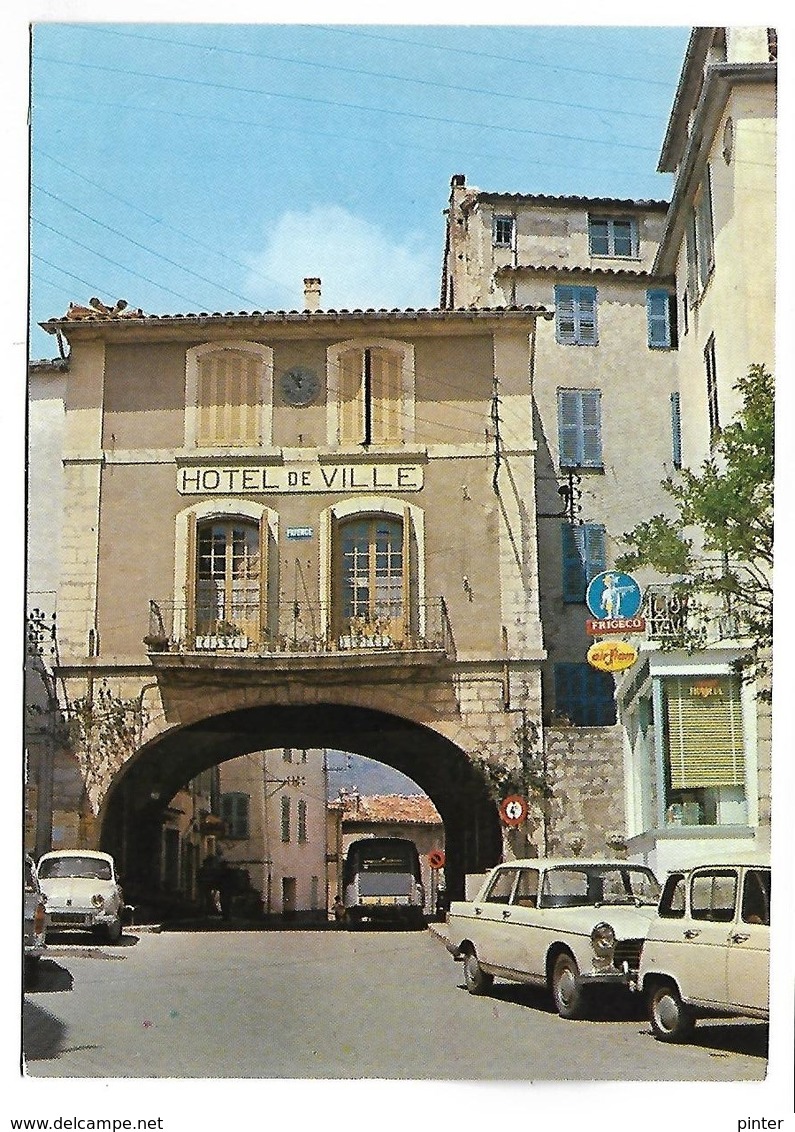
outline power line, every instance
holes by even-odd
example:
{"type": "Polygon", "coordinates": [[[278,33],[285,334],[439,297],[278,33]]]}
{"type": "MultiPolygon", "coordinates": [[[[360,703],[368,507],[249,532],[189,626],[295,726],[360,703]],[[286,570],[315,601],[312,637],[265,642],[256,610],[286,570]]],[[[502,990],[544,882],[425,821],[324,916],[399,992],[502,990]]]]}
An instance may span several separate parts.
{"type": "Polygon", "coordinates": [[[446,83],[436,80],[381,71],[373,71],[360,68],[257,51],[195,43],[187,41],[120,31],[103,25],[82,25],[78,30],[93,32],[141,41],[205,51],[211,50],[214,55],[229,55],[284,63],[341,73],[430,87],[451,92],[471,94],[556,107],[589,111],[597,113],[639,118],[657,121],[658,115],[625,108],[592,106],[588,104],[553,100],[504,90],[485,89],[457,84],[446,83]]]}
{"type": "Polygon", "coordinates": [[[32,182],[32,186],[35,190],[44,194],[100,227],[126,240],[134,246],[160,259],[174,267],[239,299],[246,303],[256,306],[256,301],[247,296],[242,295],[225,286],[216,280],[210,279],[150,248],[122,232],[106,224],[54,194],[32,182]]]}
{"type": "Polygon", "coordinates": [[[41,155],[111,198],[116,200],[158,224],[184,237],[197,246],[242,269],[257,275],[264,280],[278,287],[286,289],[283,284],[262,272],[233,258],[226,253],[203,242],[192,234],[185,231],[156,216],[127,199],[117,194],[50,154],[34,146],[34,152],[41,155]]]}
{"type": "Polygon", "coordinates": [[[385,115],[445,125],[461,126],[501,132],[592,144],[607,145],[614,149],[628,149],[646,152],[656,152],[656,147],[638,145],[633,143],[586,136],[572,135],[534,129],[507,124],[454,119],[397,109],[393,107],[376,107],[305,95],[287,94],[278,91],[247,87],[237,87],[230,84],[129,70],[44,56],[38,56],[39,61],[59,64],[87,70],[179,84],[212,90],[222,90],[237,94],[248,94],[291,101],[385,115]]]}

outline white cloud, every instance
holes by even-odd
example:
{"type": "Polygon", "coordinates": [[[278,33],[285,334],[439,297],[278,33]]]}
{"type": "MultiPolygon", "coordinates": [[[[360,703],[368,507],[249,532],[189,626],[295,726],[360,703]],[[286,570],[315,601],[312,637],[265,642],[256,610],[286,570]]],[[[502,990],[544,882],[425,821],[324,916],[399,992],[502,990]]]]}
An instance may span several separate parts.
{"type": "Polygon", "coordinates": [[[252,271],[245,287],[248,293],[263,296],[263,307],[303,308],[303,281],[305,277],[321,277],[321,309],[434,307],[439,302],[440,246],[415,235],[401,244],[382,229],[336,205],[321,205],[302,212],[286,211],[269,230],[264,251],[252,261],[252,271]]]}

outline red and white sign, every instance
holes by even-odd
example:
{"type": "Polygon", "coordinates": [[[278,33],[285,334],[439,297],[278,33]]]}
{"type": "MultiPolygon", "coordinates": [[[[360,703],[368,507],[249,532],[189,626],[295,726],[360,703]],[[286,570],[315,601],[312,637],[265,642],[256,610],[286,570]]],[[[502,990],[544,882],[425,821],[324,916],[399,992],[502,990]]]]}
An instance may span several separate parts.
{"type": "Polygon", "coordinates": [[[528,809],[526,799],[518,795],[512,795],[504,798],[500,806],[500,816],[504,824],[511,826],[517,826],[523,823],[527,816],[528,809]]]}
{"type": "Polygon", "coordinates": [[[639,616],[631,618],[608,618],[604,619],[588,618],[585,623],[586,633],[592,636],[598,636],[612,634],[626,634],[641,633],[646,631],[646,619],[639,616]]]}

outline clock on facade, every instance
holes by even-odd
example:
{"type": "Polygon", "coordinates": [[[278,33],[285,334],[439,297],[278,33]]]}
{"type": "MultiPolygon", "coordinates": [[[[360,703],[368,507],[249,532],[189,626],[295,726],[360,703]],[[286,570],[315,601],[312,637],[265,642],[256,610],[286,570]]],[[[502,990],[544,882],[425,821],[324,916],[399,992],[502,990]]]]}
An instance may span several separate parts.
{"type": "Polygon", "coordinates": [[[295,366],[284,372],[281,378],[281,390],[286,402],[295,406],[302,406],[310,404],[316,397],[320,388],[320,384],[317,373],[313,370],[303,366],[295,366]]]}

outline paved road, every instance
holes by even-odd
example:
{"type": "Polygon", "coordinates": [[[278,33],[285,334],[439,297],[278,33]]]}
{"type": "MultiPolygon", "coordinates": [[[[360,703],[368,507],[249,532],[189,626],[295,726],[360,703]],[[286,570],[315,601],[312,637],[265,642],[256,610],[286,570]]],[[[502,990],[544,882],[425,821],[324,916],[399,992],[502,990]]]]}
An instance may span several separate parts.
{"type": "Polygon", "coordinates": [[[765,1076],[766,1027],[749,1021],[699,1023],[694,1044],[671,1048],[654,1040],[644,1019],[626,1012],[612,1019],[568,1023],[553,1013],[545,993],[533,988],[497,983],[491,996],[477,999],[463,989],[462,972],[437,938],[427,932],[253,932],[139,933],[133,928],[118,947],[68,941],[51,947],[37,987],[25,994],[23,1027],[27,1074],[32,1077],[127,1077],[394,1078],[448,1080],[756,1080],[765,1076]]]}

